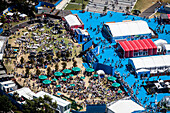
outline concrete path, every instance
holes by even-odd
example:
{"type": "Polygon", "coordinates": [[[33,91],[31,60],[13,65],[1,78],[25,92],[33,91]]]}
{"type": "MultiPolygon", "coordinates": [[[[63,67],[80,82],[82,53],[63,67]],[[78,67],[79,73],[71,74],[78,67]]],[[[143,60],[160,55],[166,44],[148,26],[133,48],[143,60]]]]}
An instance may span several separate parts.
{"type": "Polygon", "coordinates": [[[157,12],[155,9],[161,7],[161,6],[167,4],[165,3],[161,3],[161,4],[158,2],[156,3],[147,9],[138,16],[143,17],[149,17],[153,15],[153,14],[157,12]]]}
{"type": "Polygon", "coordinates": [[[55,8],[58,10],[64,9],[63,8],[67,3],[69,3],[70,0],[62,0],[55,8]]]}

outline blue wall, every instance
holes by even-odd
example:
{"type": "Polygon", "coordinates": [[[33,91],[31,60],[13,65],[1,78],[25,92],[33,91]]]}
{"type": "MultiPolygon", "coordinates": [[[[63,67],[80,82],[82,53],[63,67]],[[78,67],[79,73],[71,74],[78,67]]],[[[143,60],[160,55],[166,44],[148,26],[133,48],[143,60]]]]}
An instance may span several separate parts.
{"type": "Polygon", "coordinates": [[[42,2],[39,2],[39,4],[35,6],[36,12],[38,9],[38,7],[46,5],[46,7],[50,6],[50,8],[55,7],[55,5],[50,3],[44,2],[40,1],[42,2]]]}
{"type": "Polygon", "coordinates": [[[101,64],[101,63],[95,62],[93,65],[93,69],[94,67],[95,71],[99,70],[103,70],[106,74],[110,74],[113,75],[114,73],[114,68],[105,64],[101,64]]]}
{"type": "Polygon", "coordinates": [[[3,31],[3,28],[0,28],[0,35],[3,31]]]}
{"type": "Polygon", "coordinates": [[[56,4],[53,5],[57,6],[62,0],[59,0],[56,4]]]}
{"type": "Polygon", "coordinates": [[[76,111],[72,110],[71,112],[74,113],[105,113],[106,108],[106,104],[100,104],[98,105],[87,105],[86,107],[86,111],[76,111]]]}
{"type": "Polygon", "coordinates": [[[91,40],[87,42],[82,45],[82,50],[85,51],[90,47],[92,46],[92,40],[91,40]]]}

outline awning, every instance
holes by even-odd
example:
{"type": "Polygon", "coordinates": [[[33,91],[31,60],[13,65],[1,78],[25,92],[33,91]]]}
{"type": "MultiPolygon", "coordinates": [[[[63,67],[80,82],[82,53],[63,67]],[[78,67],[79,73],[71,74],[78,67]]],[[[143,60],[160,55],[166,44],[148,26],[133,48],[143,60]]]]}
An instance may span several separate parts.
{"type": "Polygon", "coordinates": [[[136,73],[140,75],[143,74],[150,74],[150,70],[146,69],[139,69],[141,70],[137,70],[136,73]]]}

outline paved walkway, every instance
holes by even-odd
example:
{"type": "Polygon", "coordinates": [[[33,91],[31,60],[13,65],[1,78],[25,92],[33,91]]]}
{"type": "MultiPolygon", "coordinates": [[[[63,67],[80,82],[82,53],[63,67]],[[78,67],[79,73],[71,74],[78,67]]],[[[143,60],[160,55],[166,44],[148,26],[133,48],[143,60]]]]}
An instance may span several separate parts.
{"type": "Polygon", "coordinates": [[[167,4],[165,3],[160,4],[158,1],[157,3],[156,3],[147,9],[138,16],[143,17],[150,17],[151,16],[156,12],[155,9],[161,7],[161,6],[167,4]]]}
{"type": "Polygon", "coordinates": [[[59,10],[63,9],[63,7],[71,0],[62,0],[55,8],[59,10]]]}

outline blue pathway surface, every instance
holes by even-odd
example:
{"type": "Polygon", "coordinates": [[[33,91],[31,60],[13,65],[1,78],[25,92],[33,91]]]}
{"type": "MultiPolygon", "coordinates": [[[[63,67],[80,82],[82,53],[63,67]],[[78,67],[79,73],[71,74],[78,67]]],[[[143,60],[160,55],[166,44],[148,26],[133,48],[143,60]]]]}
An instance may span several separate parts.
{"type": "MultiPolygon", "coordinates": [[[[74,14],[78,14],[78,15],[83,22],[86,30],[88,28],[91,26],[93,29],[98,27],[96,26],[99,25],[101,29],[102,27],[102,23],[109,22],[113,22],[113,21],[117,22],[121,22],[124,20],[133,20],[131,19],[139,20],[143,20],[147,22],[150,28],[151,27],[154,31],[158,25],[157,22],[154,22],[154,19],[151,19],[147,20],[140,17],[129,15],[128,17],[123,15],[123,13],[113,12],[108,11],[107,15],[102,17],[101,18],[99,13],[97,13],[89,12],[81,13],[77,10],[72,10],[73,15],[74,14]],[[90,13],[92,14],[92,19],[90,19],[90,13]],[[111,18],[110,16],[110,12],[113,16],[111,18]]],[[[102,40],[106,39],[102,36],[101,32],[97,34],[91,30],[89,28],[88,31],[93,40],[96,45],[98,42],[101,47],[105,46],[104,53],[102,53],[102,48],[100,50],[100,55],[97,56],[97,59],[98,57],[100,63],[103,63],[106,58],[106,61],[109,57],[110,61],[109,61],[104,64],[115,66],[115,63],[119,61],[120,60],[118,56],[116,54],[113,47],[109,48],[110,44],[111,46],[114,44],[111,44],[106,41],[106,44],[105,44],[98,40],[96,40],[96,37],[101,37],[102,40]],[[113,58],[114,62],[112,64],[112,60],[113,58]]],[[[148,105],[152,102],[155,102],[155,96],[154,94],[152,98],[151,95],[148,95],[143,87],[141,87],[141,88],[138,95],[136,95],[137,97],[140,101],[144,108],[146,106],[144,105],[148,105]],[[145,104],[144,102],[145,97],[149,98],[149,99],[145,104]]],[[[139,80],[139,81],[136,86],[139,84],[140,85],[141,85],[143,80],[140,80],[139,76],[138,78],[136,78],[130,74],[126,79],[123,77],[125,82],[127,82],[128,83],[130,87],[135,83],[135,81],[139,80]]],[[[121,76],[124,74],[126,75],[130,72],[126,71],[126,66],[124,65],[128,64],[128,58],[127,58],[123,60],[121,58],[121,64],[122,62],[123,66],[122,68],[118,68],[114,71],[116,71],[120,72],[121,76]]],[[[165,33],[161,34],[158,34],[158,39],[163,39],[165,39],[169,44],[170,42],[170,34],[166,35],[165,33]]],[[[149,81],[157,80],[159,79],[166,80],[170,80],[168,75],[166,76],[160,76],[159,78],[155,77],[153,77],[149,78],[149,81]]],[[[167,93],[163,94],[158,94],[157,97],[157,102],[158,102],[165,96],[170,96],[170,93],[167,93]]],[[[165,30],[166,30],[170,31],[170,25],[165,25],[165,30]]],[[[138,88],[133,88],[134,94],[136,93],[136,89],[138,88]]],[[[153,39],[153,40],[157,40],[157,39],[153,39]]],[[[153,106],[155,105],[153,104],[152,104],[153,106]]]]}

